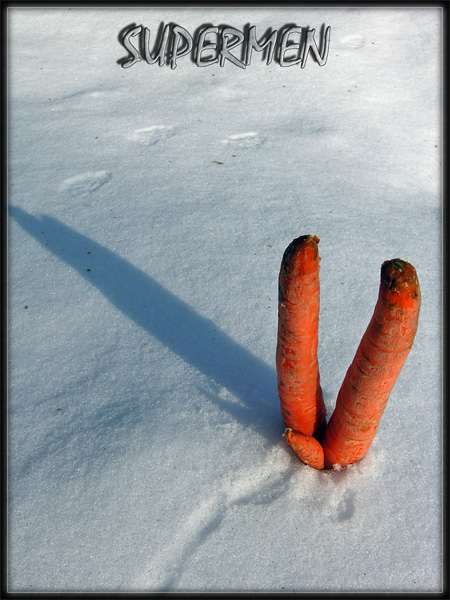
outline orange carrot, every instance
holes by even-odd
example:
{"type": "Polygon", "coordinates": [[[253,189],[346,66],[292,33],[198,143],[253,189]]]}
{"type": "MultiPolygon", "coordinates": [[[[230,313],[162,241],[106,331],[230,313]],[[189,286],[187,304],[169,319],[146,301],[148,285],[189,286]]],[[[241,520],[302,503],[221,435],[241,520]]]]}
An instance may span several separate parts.
{"type": "Polygon", "coordinates": [[[289,446],[293,449],[297,456],[303,463],[320,470],[324,468],[324,453],[323,448],[319,441],[316,438],[296,432],[289,428],[285,429],[285,436],[289,446]]]}
{"type": "Polygon", "coordinates": [[[316,236],[306,235],[293,240],[284,252],[279,275],[278,330],[276,357],[276,365],[282,417],[287,427],[306,436],[320,436],[326,421],[326,413],[320,381],[317,357],[319,306],[319,263],[318,244],[319,240],[316,236]]]}
{"type": "Polygon", "coordinates": [[[358,348],[353,361],[346,374],[337,398],[336,407],[328,424],[323,441],[323,446],[325,457],[325,467],[342,466],[358,461],[366,454],[376,433],[390,394],[410,350],[416,333],[421,299],[419,281],[414,267],[400,258],[384,262],[381,269],[381,280],[378,298],[372,318],[358,348]]]}

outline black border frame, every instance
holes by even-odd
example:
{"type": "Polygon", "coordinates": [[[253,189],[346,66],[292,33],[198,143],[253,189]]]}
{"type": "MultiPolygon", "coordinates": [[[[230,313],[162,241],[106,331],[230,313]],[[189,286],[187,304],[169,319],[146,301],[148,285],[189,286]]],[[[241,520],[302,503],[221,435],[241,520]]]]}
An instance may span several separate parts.
{"type": "Polygon", "coordinates": [[[242,596],[246,597],[273,598],[281,595],[285,598],[318,597],[355,598],[361,597],[374,598],[450,598],[448,571],[448,511],[449,441],[448,374],[448,337],[449,331],[448,274],[449,270],[448,241],[449,192],[448,183],[449,95],[448,91],[449,65],[449,0],[438,2],[354,2],[350,0],[346,2],[262,2],[255,6],[252,2],[128,2],[114,2],[107,4],[100,2],[47,2],[17,1],[5,2],[1,2],[1,81],[2,85],[1,106],[2,158],[1,166],[2,182],[1,217],[1,248],[0,252],[2,281],[1,306],[2,343],[1,354],[2,383],[1,424],[2,435],[1,442],[2,461],[1,480],[2,502],[1,510],[2,552],[0,579],[0,598],[118,598],[131,596],[138,598],[183,598],[193,596],[201,598],[229,598],[242,596]],[[8,266],[7,256],[8,248],[8,159],[7,120],[8,108],[7,85],[7,48],[8,44],[7,9],[15,7],[66,7],[73,4],[82,7],[103,8],[166,7],[170,8],[241,7],[291,7],[312,8],[359,7],[374,8],[381,7],[398,8],[437,7],[443,9],[443,84],[442,103],[443,185],[442,268],[443,283],[442,306],[443,332],[442,360],[443,416],[443,503],[442,507],[443,527],[443,591],[434,593],[386,592],[272,592],[236,592],[231,593],[207,592],[169,592],[165,593],[153,592],[138,593],[128,592],[63,592],[59,593],[7,592],[7,567],[5,557],[7,557],[7,470],[6,466],[7,448],[7,393],[8,387],[7,370],[8,325],[7,296],[8,266]]]}

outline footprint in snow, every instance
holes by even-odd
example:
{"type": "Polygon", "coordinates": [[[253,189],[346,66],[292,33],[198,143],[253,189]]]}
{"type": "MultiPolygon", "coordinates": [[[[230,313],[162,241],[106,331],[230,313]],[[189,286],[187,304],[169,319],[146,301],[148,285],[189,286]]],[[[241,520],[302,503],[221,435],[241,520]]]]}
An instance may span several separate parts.
{"type": "Polygon", "coordinates": [[[252,148],[258,146],[264,142],[264,138],[256,132],[247,132],[245,133],[231,135],[226,138],[222,140],[224,144],[231,144],[229,145],[245,148],[252,148]]]}
{"type": "Polygon", "coordinates": [[[172,137],[174,134],[174,127],[171,126],[157,125],[147,127],[138,129],[133,132],[128,136],[130,140],[138,143],[144,145],[153,145],[165,139],[172,137]]]}
{"type": "Polygon", "coordinates": [[[338,505],[337,510],[337,520],[340,522],[351,519],[355,512],[355,492],[348,492],[338,505]]]}
{"type": "Polygon", "coordinates": [[[96,172],[88,172],[66,179],[59,188],[61,192],[68,192],[74,196],[87,195],[97,190],[105,184],[112,178],[111,174],[105,171],[98,171],[96,172]]]}
{"type": "Polygon", "coordinates": [[[340,44],[341,43],[343,47],[355,49],[361,48],[365,43],[365,39],[363,36],[356,34],[352,35],[350,35],[346,36],[340,40],[340,44]]]}

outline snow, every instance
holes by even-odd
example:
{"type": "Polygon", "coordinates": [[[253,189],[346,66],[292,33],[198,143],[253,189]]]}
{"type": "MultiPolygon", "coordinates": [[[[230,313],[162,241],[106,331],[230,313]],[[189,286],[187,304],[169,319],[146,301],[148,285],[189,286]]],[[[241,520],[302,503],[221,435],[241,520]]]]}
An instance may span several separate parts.
{"type": "Polygon", "coordinates": [[[442,144],[442,10],[435,7],[128,7],[9,7],[8,12],[9,353],[8,444],[8,590],[18,592],[332,591],[435,592],[442,590],[442,144]],[[339,387],[375,306],[381,262],[399,256],[417,268],[422,290],[421,316],[416,341],[393,391],[373,445],[364,460],[340,471],[319,472],[300,463],[285,444],[276,388],[277,277],[283,251],[293,238],[306,233],[317,234],[322,261],[319,360],[325,400],[330,416],[339,387]],[[256,53],[245,71],[230,63],[199,68],[187,57],[179,59],[175,70],[142,62],[124,70],[118,63],[127,56],[118,33],[136,23],[155,31],[161,23],[177,23],[192,33],[203,24],[256,25],[258,36],[291,23],[316,29],[317,40],[323,23],[331,28],[329,59],[322,68],[310,58],[304,69],[265,63],[256,53]]]}

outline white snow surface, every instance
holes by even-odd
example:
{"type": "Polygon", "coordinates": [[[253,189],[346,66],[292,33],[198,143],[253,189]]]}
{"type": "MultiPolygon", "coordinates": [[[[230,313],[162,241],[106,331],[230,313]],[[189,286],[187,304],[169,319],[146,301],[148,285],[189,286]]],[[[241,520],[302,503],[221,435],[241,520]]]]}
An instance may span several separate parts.
{"type": "Polygon", "coordinates": [[[102,8],[74,6],[8,8],[9,345],[8,404],[8,590],[31,592],[351,592],[366,591],[439,592],[443,585],[442,546],[442,10],[434,7],[156,7],[102,8]],[[341,471],[318,471],[301,464],[285,443],[276,386],[277,282],[282,253],[293,238],[309,233],[319,236],[321,257],[320,374],[329,416],[332,412],[339,387],[374,309],[382,261],[399,256],[416,266],[422,289],[421,317],[415,343],[392,393],[372,447],[363,460],[341,471]],[[135,23],[156,31],[160,23],[177,23],[191,32],[206,24],[257,27],[257,35],[292,24],[316,29],[317,41],[323,24],[331,27],[330,52],[324,67],[309,58],[305,67],[269,65],[257,53],[245,71],[230,63],[199,68],[185,56],[175,70],[142,62],[124,70],[119,64],[127,55],[118,34],[135,23]]]}

